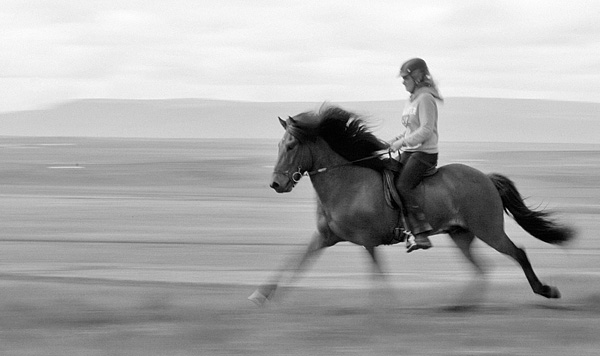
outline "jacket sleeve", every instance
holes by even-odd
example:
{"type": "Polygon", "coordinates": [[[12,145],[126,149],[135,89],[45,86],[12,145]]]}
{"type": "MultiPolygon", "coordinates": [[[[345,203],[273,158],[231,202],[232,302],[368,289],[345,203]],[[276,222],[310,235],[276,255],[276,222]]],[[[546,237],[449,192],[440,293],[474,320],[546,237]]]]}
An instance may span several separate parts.
{"type": "Polygon", "coordinates": [[[410,147],[413,147],[423,143],[429,139],[433,134],[435,125],[437,121],[438,112],[437,111],[437,105],[433,96],[429,94],[421,96],[418,108],[419,128],[414,131],[409,135],[405,136],[405,144],[410,147]]]}

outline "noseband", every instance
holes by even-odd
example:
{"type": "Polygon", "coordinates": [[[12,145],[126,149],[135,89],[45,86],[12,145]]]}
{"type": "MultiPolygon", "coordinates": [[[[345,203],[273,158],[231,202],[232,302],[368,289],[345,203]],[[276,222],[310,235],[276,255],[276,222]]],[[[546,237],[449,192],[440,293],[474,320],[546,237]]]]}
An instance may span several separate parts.
{"type": "MultiPolygon", "coordinates": [[[[283,175],[288,177],[289,180],[293,181],[294,185],[299,182],[303,175],[309,175],[310,173],[305,170],[302,169],[301,165],[298,165],[298,167],[296,171],[289,171],[291,170],[283,171],[274,171],[274,173],[283,175]]],[[[304,156],[304,152],[302,152],[302,156],[304,156]]]]}
{"type": "Polygon", "coordinates": [[[305,173],[302,172],[302,170],[301,166],[298,166],[298,170],[294,172],[286,171],[274,171],[274,173],[283,175],[289,177],[287,178],[294,182],[294,184],[298,183],[299,181],[305,173]]]}
{"type": "MultiPolygon", "coordinates": [[[[292,181],[294,185],[299,182],[302,176],[311,174],[312,173],[302,169],[301,165],[298,165],[298,169],[294,172],[290,171],[274,171],[274,173],[283,175],[288,177],[288,179],[292,181]]],[[[294,126],[288,126],[287,131],[294,137],[302,143],[307,137],[303,132],[304,131],[299,130],[294,126]]],[[[302,162],[304,157],[304,151],[302,151],[301,156],[300,162],[302,162]]],[[[308,149],[310,152],[310,145],[308,149]]]]}

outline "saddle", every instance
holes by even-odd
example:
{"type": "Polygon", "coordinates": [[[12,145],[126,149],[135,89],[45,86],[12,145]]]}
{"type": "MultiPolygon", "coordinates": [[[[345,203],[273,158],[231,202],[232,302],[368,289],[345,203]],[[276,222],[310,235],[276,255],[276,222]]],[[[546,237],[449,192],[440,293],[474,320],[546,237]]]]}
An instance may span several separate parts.
{"type": "MultiPolygon", "coordinates": [[[[405,241],[408,236],[408,232],[403,228],[407,225],[405,211],[403,211],[403,203],[399,193],[398,192],[395,182],[402,169],[402,164],[398,161],[394,159],[386,159],[382,173],[384,196],[387,203],[393,210],[399,210],[397,223],[390,240],[385,244],[393,244],[405,241]]],[[[437,167],[432,167],[423,175],[426,177],[434,175],[437,171],[437,167]]]]}
{"type": "MultiPolygon", "coordinates": [[[[395,210],[402,210],[402,201],[395,184],[397,178],[402,170],[402,164],[398,160],[392,159],[386,159],[382,173],[383,180],[384,194],[388,206],[395,210]]],[[[435,166],[425,172],[424,177],[428,177],[437,173],[437,167],[435,166]]]]}

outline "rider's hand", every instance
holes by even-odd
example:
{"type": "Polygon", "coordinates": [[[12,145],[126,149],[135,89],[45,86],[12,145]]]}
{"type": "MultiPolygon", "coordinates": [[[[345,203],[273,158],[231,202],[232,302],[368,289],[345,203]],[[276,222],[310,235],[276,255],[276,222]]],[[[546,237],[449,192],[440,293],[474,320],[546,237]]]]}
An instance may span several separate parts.
{"type": "Polygon", "coordinates": [[[389,148],[390,153],[391,152],[395,152],[399,150],[404,144],[404,138],[400,138],[392,143],[389,148]]]}

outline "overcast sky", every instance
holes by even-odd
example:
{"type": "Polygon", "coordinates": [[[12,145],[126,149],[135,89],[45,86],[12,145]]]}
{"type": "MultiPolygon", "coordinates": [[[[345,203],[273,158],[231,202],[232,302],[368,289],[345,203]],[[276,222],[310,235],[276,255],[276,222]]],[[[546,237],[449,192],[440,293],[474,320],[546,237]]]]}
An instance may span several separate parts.
{"type": "Polygon", "coordinates": [[[0,11],[0,111],[32,109],[75,98],[205,98],[259,101],[318,101],[390,100],[406,98],[406,93],[396,76],[400,65],[406,59],[417,56],[425,59],[444,96],[509,97],[600,102],[600,1],[526,1],[455,1],[301,0],[297,1],[223,0],[70,0],[2,0],[0,11]]]}

